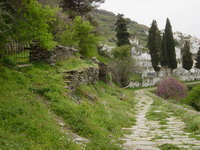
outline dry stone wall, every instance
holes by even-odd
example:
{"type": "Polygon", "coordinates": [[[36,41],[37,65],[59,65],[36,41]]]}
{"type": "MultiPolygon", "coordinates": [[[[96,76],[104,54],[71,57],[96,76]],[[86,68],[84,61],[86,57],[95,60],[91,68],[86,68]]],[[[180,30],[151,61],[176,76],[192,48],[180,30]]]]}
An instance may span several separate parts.
{"type": "MultiPolygon", "coordinates": [[[[95,84],[99,79],[107,84],[108,84],[111,82],[111,78],[110,71],[109,67],[104,63],[100,62],[94,57],[95,58],[92,58],[93,63],[97,65],[95,66],[91,66],[87,68],[85,68],[81,70],[72,70],[63,72],[64,75],[63,76],[65,80],[66,86],[66,88],[70,90],[72,94],[80,85],[85,84],[95,84]]],[[[56,48],[50,51],[45,50],[35,46],[30,50],[30,54],[29,58],[30,62],[45,62],[50,64],[54,64],[56,61],[69,58],[72,54],[73,55],[78,52],[78,50],[68,47],[60,46],[62,45],[57,45],[56,48]]]]}
{"type": "Polygon", "coordinates": [[[50,51],[34,46],[36,47],[31,48],[29,58],[30,62],[45,62],[51,64],[52,64],[59,60],[65,59],[78,52],[79,51],[73,48],[67,47],[66,47],[59,45],[57,45],[56,48],[50,51]]]}
{"type": "Polygon", "coordinates": [[[74,70],[63,72],[64,74],[63,76],[65,80],[66,86],[66,88],[70,90],[72,94],[80,85],[85,84],[95,84],[99,79],[99,68],[97,67],[88,67],[90,68],[86,68],[82,70],[74,70]]]}

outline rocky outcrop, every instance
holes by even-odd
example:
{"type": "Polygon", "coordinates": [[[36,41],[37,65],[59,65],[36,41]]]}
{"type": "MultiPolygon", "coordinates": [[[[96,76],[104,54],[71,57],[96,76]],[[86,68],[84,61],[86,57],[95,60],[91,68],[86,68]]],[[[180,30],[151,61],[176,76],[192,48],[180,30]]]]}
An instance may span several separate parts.
{"type": "MultiPolygon", "coordinates": [[[[104,63],[98,61],[98,60],[93,58],[92,60],[97,66],[91,66],[87,68],[85,68],[81,70],[77,70],[65,71],[63,76],[65,80],[66,86],[66,88],[70,90],[71,93],[73,93],[80,85],[85,84],[95,84],[98,80],[102,81],[107,84],[110,84],[112,80],[111,77],[111,73],[109,67],[104,63]]],[[[96,99],[94,98],[90,97],[92,98],[90,99],[96,99]]]]}
{"type": "Polygon", "coordinates": [[[94,58],[93,56],[92,61],[99,66],[99,80],[105,82],[103,83],[110,84],[112,81],[112,77],[110,69],[107,64],[104,63],[99,61],[98,58],[97,60],[95,56],[94,58]]]}
{"type": "Polygon", "coordinates": [[[147,87],[154,86],[163,78],[159,77],[157,77],[151,78],[153,77],[148,77],[146,78],[145,78],[141,81],[130,81],[129,85],[126,87],[130,88],[141,87],[147,87]]]}
{"type": "Polygon", "coordinates": [[[111,72],[107,64],[100,62],[98,63],[99,67],[99,80],[102,81],[107,84],[110,84],[112,80],[111,73],[111,72]]]}
{"type": "Polygon", "coordinates": [[[80,85],[85,84],[95,84],[99,79],[99,68],[97,67],[88,67],[90,68],[86,68],[81,70],[74,70],[63,72],[64,73],[64,77],[66,85],[67,85],[66,88],[70,90],[71,93],[73,93],[80,85]]]}
{"type": "Polygon", "coordinates": [[[45,62],[51,64],[52,64],[59,60],[65,59],[78,52],[79,51],[73,48],[67,47],[66,47],[59,45],[57,45],[55,49],[48,51],[48,50],[37,47],[36,46],[31,48],[30,51],[30,53],[29,58],[30,62],[45,62]]]}

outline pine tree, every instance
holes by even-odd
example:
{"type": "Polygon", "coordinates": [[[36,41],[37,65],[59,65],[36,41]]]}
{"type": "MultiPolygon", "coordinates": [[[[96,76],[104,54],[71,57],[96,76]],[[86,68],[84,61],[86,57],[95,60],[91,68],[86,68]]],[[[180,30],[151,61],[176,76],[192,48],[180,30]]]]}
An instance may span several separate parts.
{"type": "Polygon", "coordinates": [[[195,60],[196,60],[195,67],[198,69],[200,69],[200,47],[199,50],[197,54],[197,56],[195,60]]]}
{"type": "Polygon", "coordinates": [[[157,24],[155,20],[153,20],[152,24],[149,30],[148,42],[147,46],[149,50],[149,52],[151,56],[152,67],[153,67],[156,72],[158,72],[160,69],[159,65],[160,61],[160,56],[159,52],[160,54],[161,44],[161,39],[160,32],[157,26],[157,24]]]}
{"type": "Polygon", "coordinates": [[[166,48],[166,40],[165,33],[163,33],[162,40],[161,48],[160,55],[161,66],[167,68],[168,66],[168,62],[169,64],[168,59],[166,48]]]}
{"type": "Polygon", "coordinates": [[[102,3],[105,1],[103,0],[63,0],[62,5],[62,7],[64,11],[68,11],[70,13],[71,17],[74,17],[78,15],[83,16],[87,14],[98,5],[94,5],[97,4],[102,3]]]}
{"type": "Polygon", "coordinates": [[[127,30],[127,26],[128,22],[124,19],[124,15],[122,14],[118,14],[117,16],[117,20],[115,25],[116,27],[115,31],[118,33],[116,33],[117,41],[117,46],[130,45],[130,43],[129,39],[130,35],[127,30]]]}
{"type": "Polygon", "coordinates": [[[182,62],[183,68],[189,71],[192,67],[193,66],[192,53],[190,51],[190,45],[188,41],[186,41],[182,50],[183,54],[182,62]]]}
{"type": "Polygon", "coordinates": [[[167,18],[165,30],[166,46],[166,50],[169,62],[168,60],[168,68],[170,68],[172,70],[176,68],[177,68],[177,63],[175,49],[175,43],[174,41],[172,28],[170,22],[168,18],[167,18]]]}

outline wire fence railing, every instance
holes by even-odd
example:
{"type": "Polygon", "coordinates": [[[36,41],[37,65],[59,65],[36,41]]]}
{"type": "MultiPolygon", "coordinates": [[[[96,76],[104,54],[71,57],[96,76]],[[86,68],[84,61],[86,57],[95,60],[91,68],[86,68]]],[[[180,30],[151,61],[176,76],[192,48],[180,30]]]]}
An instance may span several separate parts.
{"type": "Polygon", "coordinates": [[[28,48],[30,47],[30,43],[25,42],[11,41],[5,45],[0,49],[2,49],[2,53],[1,51],[2,55],[0,56],[4,57],[2,56],[12,56],[14,58],[28,58],[29,56],[29,52],[28,48]]]}

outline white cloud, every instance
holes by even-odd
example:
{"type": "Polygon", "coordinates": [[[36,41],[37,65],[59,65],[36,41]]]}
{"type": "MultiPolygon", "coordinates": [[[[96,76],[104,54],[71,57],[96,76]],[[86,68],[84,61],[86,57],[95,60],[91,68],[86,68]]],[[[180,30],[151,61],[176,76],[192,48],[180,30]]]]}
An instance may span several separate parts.
{"type": "Polygon", "coordinates": [[[155,19],[159,26],[162,30],[165,26],[166,18],[170,19],[172,25],[173,31],[180,31],[184,33],[194,35],[200,38],[200,7],[199,9],[200,4],[200,0],[122,0],[106,0],[106,2],[99,7],[113,12],[116,14],[118,13],[122,13],[127,17],[139,23],[144,24],[148,26],[150,26],[151,23],[153,19],[155,19]]]}

